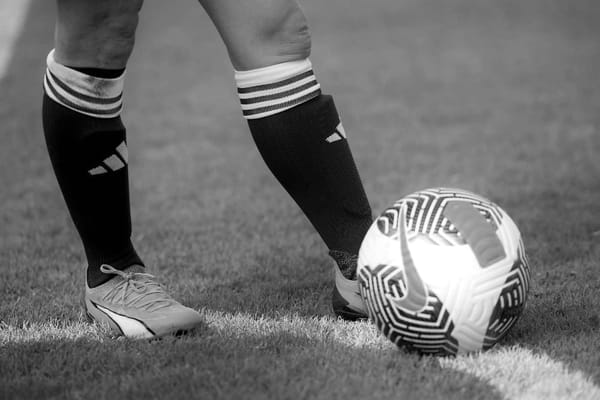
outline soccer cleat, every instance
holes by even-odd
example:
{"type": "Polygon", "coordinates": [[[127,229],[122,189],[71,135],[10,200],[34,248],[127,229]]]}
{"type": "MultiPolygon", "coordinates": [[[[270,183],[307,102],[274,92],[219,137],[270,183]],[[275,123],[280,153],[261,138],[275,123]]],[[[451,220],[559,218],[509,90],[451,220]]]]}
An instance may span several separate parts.
{"type": "Polygon", "coordinates": [[[90,288],[86,283],[85,302],[85,309],[90,318],[102,324],[108,325],[115,334],[133,338],[152,338],[185,332],[197,327],[202,322],[200,314],[196,311],[180,304],[167,294],[161,285],[155,280],[154,276],[143,272],[143,268],[139,266],[133,266],[123,271],[118,270],[104,263],[100,268],[102,273],[116,275],[111,279],[98,287],[90,288]]]}
{"type": "Polygon", "coordinates": [[[358,283],[356,276],[357,262],[357,256],[341,251],[330,251],[330,256],[334,259],[335,283],[332,298],[332,305],[335,314],[343,319],[352,321],[368,318],[367,310],[360,293],[358,283]]]}

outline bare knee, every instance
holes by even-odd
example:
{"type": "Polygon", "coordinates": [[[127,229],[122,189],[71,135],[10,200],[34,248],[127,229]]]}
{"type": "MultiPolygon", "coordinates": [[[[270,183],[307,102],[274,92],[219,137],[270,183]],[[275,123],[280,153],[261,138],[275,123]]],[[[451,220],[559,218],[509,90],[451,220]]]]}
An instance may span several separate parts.
{"type": "Polygon", "coordinates": [[[246,0],[242,2],[230,0],[200,0],[203,5],[213,20],[225,42],[235,69],[240,70],[247,70],[295,60],[305,59],[310,55],[311,47],[310,33],[305,15],[295,0],[246,0]]]}
{"type": "Polygon", "coordinates": [[[114,69],[124,68],[133,49],[138,19],[138,14],[144,0],[119,1],[115,0],[58,0],[58,13],[55,37],[56,59],[61,63],[73,66],[90,67],[114,69]]]}
{"type": "Polygon", "coordinates": [[[268,22],[258,28],[256,45],[262,49],[265,60],[261,63],[274,64],[268,59],[271,58],[278,62],[282,62],[308,58],[311,50],[311,40],[309,28],[304,14],[298,5],[294,2],[290,2],[290,6],[284,8],[268,18],[268,22]]]}

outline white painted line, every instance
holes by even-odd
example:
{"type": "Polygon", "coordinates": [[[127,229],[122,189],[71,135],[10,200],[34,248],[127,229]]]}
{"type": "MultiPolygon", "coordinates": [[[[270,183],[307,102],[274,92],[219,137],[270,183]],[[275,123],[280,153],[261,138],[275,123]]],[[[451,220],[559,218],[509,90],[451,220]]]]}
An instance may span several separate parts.
{"type": "Polygon", "coordinates": [[[493,386],[507,399],[521,400],[532,399],[556,400],[569,399],[595,400],[600,399],[600,388],[588,377],[581,371],[571,370],[562,362],[551,359],[548,355],[543,353],[537,354],[528,349],[518,346],[506,348],[498,348],[484,353],[468,356],[459,356],[455,358],[444,358],[440,359],[441,366],[473,375],[487,382],[493,386]]]}
{"type": "Polygon", "coordinates": [[[21,32],[29,6],[31,0],[0,0],[0,78],[1,80],[4,76],[13,52],[15,42],[21,32]]]}
{"type": "MultiPolygon", "coordinates": [[[[571,399],[594,400],[600,399],[600,388],[584,372],[573,369],[543,353],[535,353],[524,347],[515,346],[495,348],[485,353],[445,358],[438,358],[442,368],[458,371],[475,377],[495,388],[503,398],[514,400],[555,400],[571,399]]],[[[301,338],[307,338],[317,342],[325,338],[332,339],[345,346],[360,349],[396,352],[398,357],[403,356],[389,340],[383,337],[371,323],[349,323],[329,317],[304,317],[297,315],[283,315],[277,318],[240,313],[234,314],[204,309],[200,311],[209,328],[226,337],[239,338],[254,338],[267,337],[283,333],[301,338]]],[[[31,323],[24,327],[18,327],[0,324],[0,346],[10,343],[20,343],[56,339],[75,340],[79,338],[86,338],[101,341],[107,340],[107,336],[96,330],[93,325],[80,322],[68,322],[50,321],[41,323],[31,323]]]]}
{"type": "MultiPolygon", "coordinates": [[[[558,400],[571,399],[594,400],[600,399],[600,389],[584,372],[570,369],[562,362],[554,360],[544,353],[534,354],[531,350],[517,346],[512,347],[499,347],[484,353],[466,356],[439,358],[440,366],[477,377],[491,385],[506,399],[527,400],[558,400]]],[[[329,318],[307,318],[295,315],[277,318],[259,317],[241,313],[232,314],[205,310],[203,316],[209,326],[225,335],[259,337],[283,332],[316,340],[320,340],[326,336],[342,344],[350,347],[396,351],[395,345],[378,333],[373,324],[367,323],[346,323],[329,318]]]]}

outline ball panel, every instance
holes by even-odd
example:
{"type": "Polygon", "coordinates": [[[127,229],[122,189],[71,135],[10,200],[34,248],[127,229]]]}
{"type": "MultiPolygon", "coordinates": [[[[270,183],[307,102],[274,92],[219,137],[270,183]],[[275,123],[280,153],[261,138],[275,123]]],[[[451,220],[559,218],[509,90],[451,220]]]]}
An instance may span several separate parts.
{"type": "Polygon", "coordinates": [[[470,192],[453,189],[440,188],[438,189],[428,189],[411,194],[399,200],[381,214],[376,220],[380,232],[385,235],[391,237],[398,231],[398,225],[400,218],[400,211],[403,206],[407,206],[407,225],[410,232],[419,233],[429,236],[435,241],[452,245],[466,244],[465,240],[461,235],[450,219],[448,219],[444,212],[449,203],[456,204],[465,203],[473,206],[495,230],[504,217],[498,206],[487,200],[470,192]]]}
{"type": "Polygon", "coordinates": [[[519,246],[519,252],[518,257],[514,264],[503,285],[503,288],[494,307],[492,314],[488,322],[488,328],[486,332],[483,347],[484,351],[492,347],[507,334],[510,329],[518,320],[524,309],[530,284],[530,271],[527,258],[525,254],[523,242],[519,246]]]}
{"type": "Polygon", "coordinates": [[[503,245],[496,233],[497,228],[488,223],[488,222],[476,208],[465,202],[449,202],[444,209],[444,214],[458,230],[465,241],[472,249],[481,267],[485,268],[505,258],[506,256],[503,245]]]}
{"type": "Polygon", "coordinates": [[[458,342],[452,335],[454,325],[447,310],[443,309],[443,304],[433,292],[427,291],[427,305],[425,309],[417,313],[406,312],[389,301],[390,297],[405,295],[406,285],[403,269],[390,265],[378,265],[374,268],[366,266],[360,270],[358,277],[360,285],[361,294],[366,301],[367,307],[371,320],[375,322],[381,332],[393,342],[400,346],[426,353],[445,355],[455,354],[458,350],[458,342]]]}

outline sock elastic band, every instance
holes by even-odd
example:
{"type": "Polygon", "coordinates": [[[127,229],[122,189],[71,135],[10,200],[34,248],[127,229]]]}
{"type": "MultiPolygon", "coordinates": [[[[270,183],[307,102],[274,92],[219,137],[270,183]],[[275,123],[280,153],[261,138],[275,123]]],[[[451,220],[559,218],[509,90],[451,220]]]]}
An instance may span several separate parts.
{"type": "Polygon", "coordinates": [[[252,70],[244,71],[235,71],[235,78],[243,114],[246,119],[257,119],[276,114],[315,98],[321,94],[320,86],[315,77],[310,60],[306,60],[288,62],[252,70]]]}
{"type": "Polygon", "coordinates": [[[125,72],[116,78],[101,78],[88,75],[58,63],[54,57],[54,49],[47,56],[47,68],[44,81],[44,91],[54,101],[76,112],[98,118],[113,118],[119,116],[123,105],[122,96],[125,72]]]}

